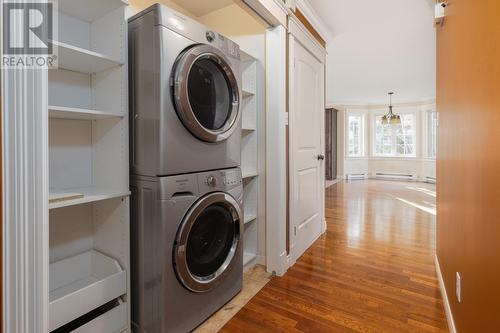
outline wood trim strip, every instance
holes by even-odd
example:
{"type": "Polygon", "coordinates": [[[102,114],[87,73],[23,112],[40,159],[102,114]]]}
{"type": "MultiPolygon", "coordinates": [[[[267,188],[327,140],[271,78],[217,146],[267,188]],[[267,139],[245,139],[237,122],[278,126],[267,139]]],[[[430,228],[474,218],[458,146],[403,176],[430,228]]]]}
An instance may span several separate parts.
{"type": "MultiPolygon", "coordinates": [[[[286,162],[285,160],[286,166],[285,172],[286,182],[286,190],[285,188],[286,196],[286,251],[287,255],[290,255],[290,180],[290,146],[289,127],[289,123],[287,123],[285,128],[286,162]]],[[[286,40],[286,80],[286,102],[285,111],[288,117],[289,115],[289,107],[290,85],[289,81],[290,71],[290,52],[289,48],[290,42],[290,37],[287,33],[286,40]]]]}
{"type": "Polygon", "coordinates": [[[297,8],[294,12],[294,13],[297,18],[311,34],[318,42],[319,44],[325,48],[326,48],[326,42],[321,36],[318,32],[307,19],[301,11],[297,8]]]}
{"type": "Polygon", "coordinates": [[[3,145],[2,126],[3,110],[2,87],[2,80],[3,74],[0,70],[0,224],[1,222],[0,229],[0,287],[0,333],[4,332],[3,331],[3,284],[4,279],[3,264],[3,228],[4,224],[3,217],[3,145]]]}

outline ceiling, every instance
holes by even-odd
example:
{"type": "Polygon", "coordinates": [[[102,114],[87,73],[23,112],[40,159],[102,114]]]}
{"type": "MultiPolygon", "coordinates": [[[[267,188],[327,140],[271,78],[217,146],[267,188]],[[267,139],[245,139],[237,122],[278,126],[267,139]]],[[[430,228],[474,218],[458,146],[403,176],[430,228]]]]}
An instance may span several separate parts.
{"type": "Polygon", "coordinates": [[[233,0],[208,0],[210,1],[202,0],[171,0],[175,3],[179,5],[196,16],[199,17],[232,4],[234,3],[233,0]]]}
{"type": "Polygon", "coordinates": [[[435,73],[436,69],[435,60],[436,47],[435,32],[433,25],[433,11],[432,0],[305,0],[329,31],[327,71],[328,88],[326,100],[328,104],[378,104],[387,102],[387,92],[393,90],[396,94],[394,100],[398,103],[416,102],[435,98],[435,73]]]}

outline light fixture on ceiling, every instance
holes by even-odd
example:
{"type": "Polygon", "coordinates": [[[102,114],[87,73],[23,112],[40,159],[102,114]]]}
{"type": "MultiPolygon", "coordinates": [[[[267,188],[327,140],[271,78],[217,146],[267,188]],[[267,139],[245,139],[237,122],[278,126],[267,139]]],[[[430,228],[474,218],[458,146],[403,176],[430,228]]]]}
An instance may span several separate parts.
{"type": "Polygon", "coordinates": [[[401,125],[401,118],[400,116],[393,113],[392,98],[394,92],[390,92],[388,93],[389,97],[389,112],[385,115],[382,118],[382,124],[385,125],[401,125]]]}

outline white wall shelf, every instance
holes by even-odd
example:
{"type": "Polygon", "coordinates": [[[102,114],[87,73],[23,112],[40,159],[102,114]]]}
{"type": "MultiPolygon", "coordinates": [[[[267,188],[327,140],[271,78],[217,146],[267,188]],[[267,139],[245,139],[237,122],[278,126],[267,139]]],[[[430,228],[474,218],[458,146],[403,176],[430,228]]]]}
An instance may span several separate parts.
{"type": "Polygon", "coordinates": [[[241,62],[250,62],[255,60],[255,57],[245,51],[240,49],[240,58],[241,62]]]}
{"type": "Polygon", "coordinates": [[[79,193],[83,194],[83,198],[79,198],[71,200],[68,200],[51,203],[49,205],[49,209],[54,209],[67,207],[84,204],[96,202],[116,198],[125,197],[130,195],[130,191],[126,191],[112,192],[113,191],[106,192],[105,190],[92,188],[76,188],[76,189],[56,191],[50,191],[49,198],[51,195],[58,194],[68,192],[75,193],[79,193]]]}
{"type": "Polygon", "coordinates": [[[94,21],[103,16],[103,13],[107,13],[124,6],[128,5],[128,0],[88,0],[84,1],[80,0],[60,0],[58,5],[59,7],[59,11],[88,22],[94,21]]]}
{"type": "Polygon", "coordinates": [[[247,90],[244,88],[243,87],[242,93],[244,98],[246,98],[251,97],[255,95],[255,92],[247,90]]]}
{"type": "Polygon", "coordinates": [[[81,316],[82,313],[86,313],[116,298],[126,294],[127,290],[127,280],[126,273],[115,260],[104,255],[96,251],[89,251],[82,254],[59,261],[50,265],[50,295],[49,328],[51,331],[64,325],[81,316]]]}
{"type": "Polygon", "coordinates": [[[242,121],[241,156],[241,166],[243,179],[244,227],[244,266],[245,270],[256,264],[265,264],[265,215],[263,209],[265,205],[261,196],[264,179],[258,176],[265,174],[265,141],[264,137],[265,129],[265,117],[264,113],[265,105],[265,39],[263,35],[253,35],[255,36],[237,37],[232,38],[240,45],[240,51],[242,82],[242,99],[241,103],[242,121]],[[253,50],[252,54],[245,50],[253,50]]]}
{"type": "Polygon", "coordinates": [[[103,54],[88,50],[61,42],[57,41],[51,42],[58,47],[58,64],[59,68],[65,69],[78,72],[90,74],[103,71],[117,66],[124,65],[123,61],[109,57],[103,54]]]}
{"type": "Polygon", "coordinates": [[[249,171],[251,172],[246,172],[242,174],[242,177],[245,181],[245,179],[249,179],[254,178],[258,176],[258,173],[255,171],[249,171]]]}
{"type": "Polygon", "coordinates": [[[88,120],[94,120],[114,118],[121,118],[125,116],[124,114],[117,114],[110,112],[81,108],[77,108],[61,106],[49,105],[49,118],[60,119],[88,120]]]}
{"type": "Polygon", "coordinates": [[[58,35],[53,44],[58,47],[58,69],[48,70],[48,154],[49,170],[47,191],[49,195],[48,215],[49,261],[49,290],[46,303],[50,330],[61,328],[65,331],[85,333],[96,332],[119,332],[130,331],[130,213],[128,118],[128,86],[126,0],[59,0],[58,5],[58,35]]]}
{"type": "Polygon", "coordinates": [[[245,225],[254,221],[257,219],[257,215],[253,214],[245,214],[244,219],[244,223],[245,225]]]}

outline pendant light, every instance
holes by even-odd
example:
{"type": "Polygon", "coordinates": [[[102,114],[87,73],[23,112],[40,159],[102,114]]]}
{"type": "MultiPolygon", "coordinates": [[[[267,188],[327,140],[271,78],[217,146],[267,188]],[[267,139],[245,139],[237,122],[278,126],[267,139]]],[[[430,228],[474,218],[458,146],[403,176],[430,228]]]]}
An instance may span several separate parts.
{"type": "Polygon", "coordinates": [[[382,118],[382,124],[385,125],[401,125],[401,120],[400,116],[393,113],[392,98],[394,92],[390,92],[388,93],[389,97],[389,112],[385,115],[382,118]]]}

